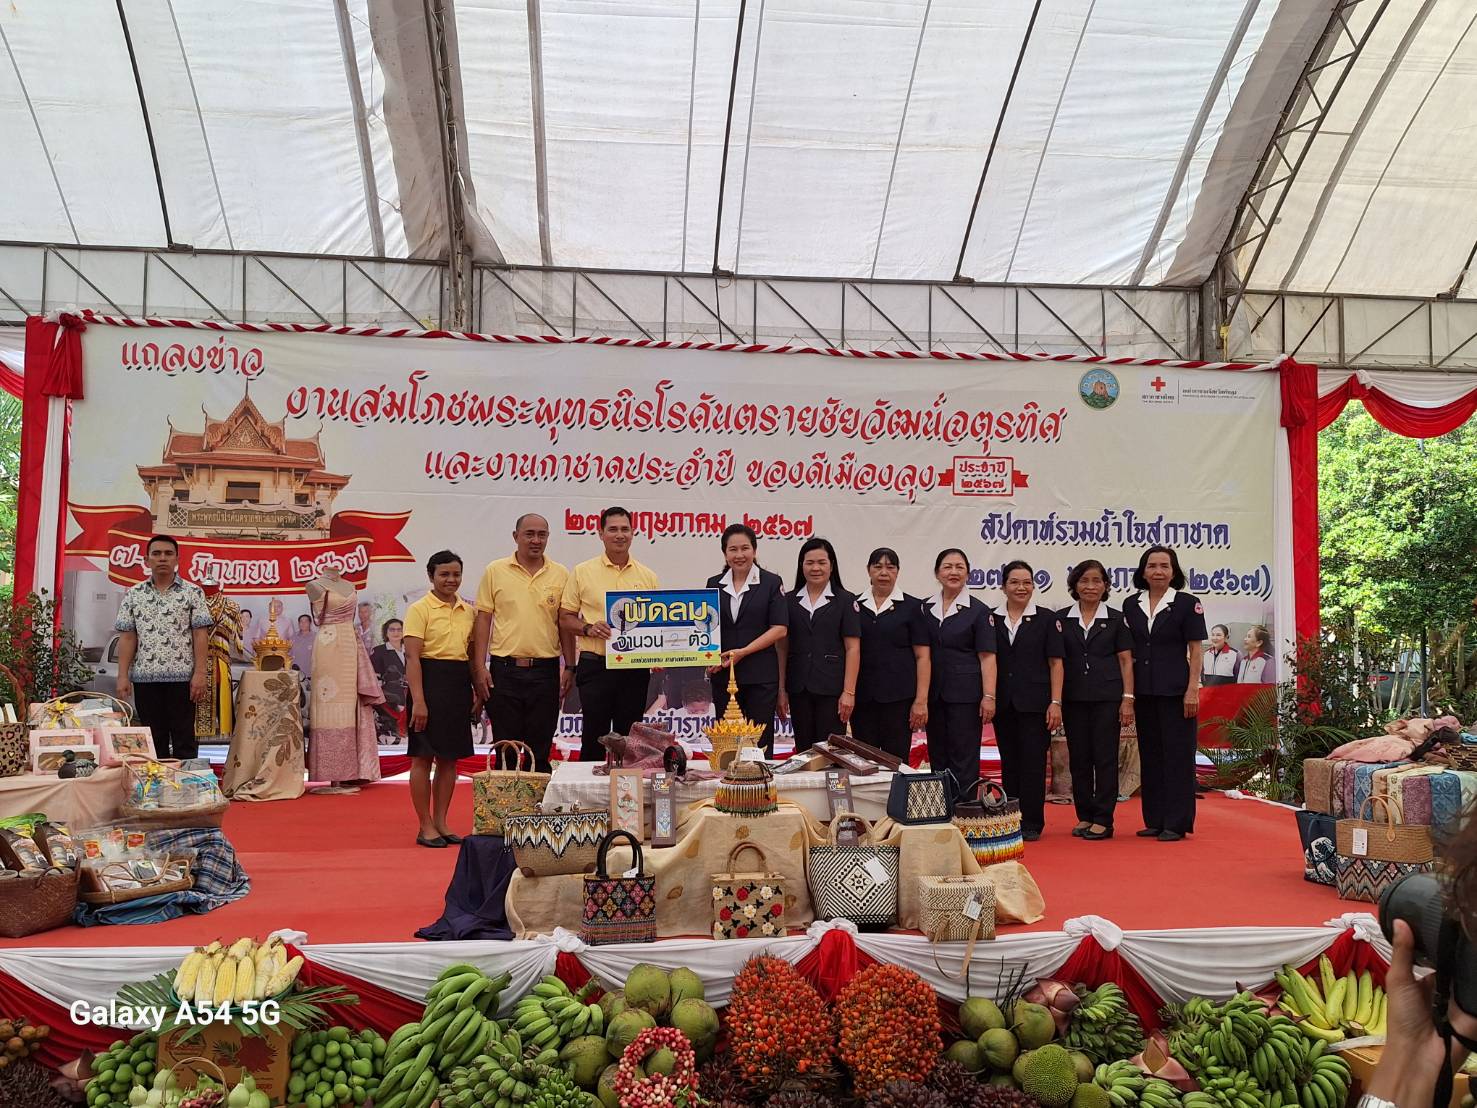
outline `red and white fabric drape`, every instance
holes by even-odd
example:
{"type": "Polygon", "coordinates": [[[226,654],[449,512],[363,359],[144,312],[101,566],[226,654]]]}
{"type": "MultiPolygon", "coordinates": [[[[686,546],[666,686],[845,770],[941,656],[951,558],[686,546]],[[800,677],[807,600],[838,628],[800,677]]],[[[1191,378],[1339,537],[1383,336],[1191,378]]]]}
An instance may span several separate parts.
{"type": "Polygon", "coordinates": [[[1477,413],[1477,376],[1469,374],[1447,374],[1416,371],[1362,371],[1356,372],[1324,370],[1318,373],[1318,426],[1320,430],[1331,424],[1350,402],[1360,401],[1376,421],[1388,430],[1407,437],[1424,438],[1439,436],[1454,430],[1477,413]]]}

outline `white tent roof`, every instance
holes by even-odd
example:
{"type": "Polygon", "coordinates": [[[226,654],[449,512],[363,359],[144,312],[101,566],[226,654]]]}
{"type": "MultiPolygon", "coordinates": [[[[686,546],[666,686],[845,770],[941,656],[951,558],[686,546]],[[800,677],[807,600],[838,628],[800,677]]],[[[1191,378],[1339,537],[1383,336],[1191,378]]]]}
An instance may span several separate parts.
{"type": "MultiPolygon", "coordinates": [[[[1472,0],[527,0],[444,0],[453,33],[449,82],[468,200],[468,237],[475,259],[528,264],[838,277],[1195,286],[1208,277],[1302,69],[1338,7],[1355,38],[1372,28],[1351,72],[1330,64],[1318,103],[1342,80],[1331,115],[1320,123],[1250,281],[1255,288],[1432,295],[1458,283],[1477,235],[1477,130],[1464,118],[1477,98],[1477,4],[1472,0]]],[[[447,253],[446,165],[424,0],[124,0],[127,38],[114,0],[12,0],[0,9],[0,240],[433,258],[447,253]]]]}

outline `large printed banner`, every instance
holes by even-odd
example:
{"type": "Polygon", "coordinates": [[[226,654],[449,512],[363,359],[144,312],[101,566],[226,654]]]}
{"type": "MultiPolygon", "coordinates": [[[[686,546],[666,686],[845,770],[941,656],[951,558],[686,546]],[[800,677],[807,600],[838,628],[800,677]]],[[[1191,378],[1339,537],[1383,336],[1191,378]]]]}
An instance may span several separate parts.
{"type": "MultiPolygon", "coordinates": [[[[835,543],[845,586],[863,590],[868,552],[885,545],[900,553],[903,589],[924,597],[938,590],[931,570],[938,550],[957,545],[972,559],[971,587],[994,605],[1002,562],[1019,556],[1035,567],[1040,602],[1065,609],[1069,568],[1089,557],[1107,565],[1117,603],[1128,593],[1140,550],[1153,542],[1175,546],[1222,654],[1251,655],[1273,612],[1273,464],[1279,412],[1278,374],[1061,362],[986,362],[553,343],[132,328],[92,323],[83,336],[87,399],[74,405],[68,543],[72,621],[88,645],[106,647],[120,591],[143,576],[143,542],[156,530],[183,538],[182,573],[197,580],[211,574],[259,614],[275,596],[288,606],[286,634],[309,634],[303,585],[331,564],[362,589],[361,625],[371,646],[425,588],[424,559],[445,547],[464,556],[469,599],[484,564],[511,551],[514,519],[535,510],[551,523],[550,556],[569,565],[597,554],[600,509],[618,503],[632,510],[637,537],[633,550],[670,588],[695,589],[724,568],[718,539],[727,524],[745,522],[760,535],[759,561],[793,582],[800,543],[818,535],[835,543]]],[[[653,710],[677,711],[699,682],[654,684],[653,710]]],[[[247,641],[265,629],[258,614],[247,641]]]]}

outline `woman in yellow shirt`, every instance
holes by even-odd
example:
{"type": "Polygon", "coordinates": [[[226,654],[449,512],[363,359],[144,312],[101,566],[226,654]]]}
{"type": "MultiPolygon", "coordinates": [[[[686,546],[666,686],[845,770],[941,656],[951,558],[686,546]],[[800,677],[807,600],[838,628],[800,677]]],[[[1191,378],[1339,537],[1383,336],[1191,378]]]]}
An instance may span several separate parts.
{"type": "Polygon", "coordinates": [[[412,798],[420,824],[416,842],[423,847],[444,848],[462,841],[447,829],[448,811],[457,780],[456,760],[473,755],[472,720],[476,707],[469,657],[475,619],[475,610],[458,596],[463,568],[459,555],[444,549],[431,556],[426,567],[432,590],[409,607],[404,622],[404,644],[409,707],[408,752],[412,760],[410,783],[412,798]]]}

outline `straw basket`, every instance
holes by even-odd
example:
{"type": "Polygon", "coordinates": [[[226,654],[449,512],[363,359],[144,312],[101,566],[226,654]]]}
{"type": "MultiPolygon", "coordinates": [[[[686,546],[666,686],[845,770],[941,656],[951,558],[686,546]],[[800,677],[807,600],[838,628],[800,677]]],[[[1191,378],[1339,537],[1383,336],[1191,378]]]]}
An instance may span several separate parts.
{"type": "Polygon", "coordinates": [[[29,758],[28,719],[29,707],[23,683],[9,667],[0,664],[0,672],[10,683],[16,698],[17,723],[0,723],[0,778],[22,775],[29,770],[29,758]]]}
{"type": "MultiPolygon", "coordinates": [[[[170,859],[157,879],[142,882],[137,888],[113,890],[106,889],[79,893],[77,899],[91,905],[112,905],[164,894],[192,889],[194,880],[188,859],[170,859]],[[182,867],[182,877],[167,880],[163,875],[174,863],[182,867]]],[[[127,867],[120,862],[105,867],[100,871],[101,875],[115,874],[131,877],[127,867]]]]}
{"type": "Polygon", "coordinates": [[[0,938],[20,938],[72,923],[77,898],[77,871],[53,868],[41,873],[25,872],[16,877],[0,880],[0,938]]]}

